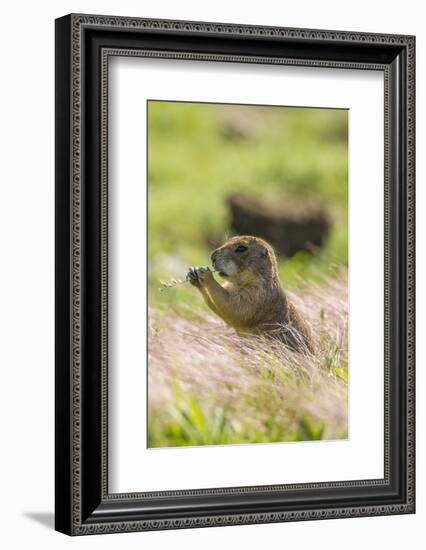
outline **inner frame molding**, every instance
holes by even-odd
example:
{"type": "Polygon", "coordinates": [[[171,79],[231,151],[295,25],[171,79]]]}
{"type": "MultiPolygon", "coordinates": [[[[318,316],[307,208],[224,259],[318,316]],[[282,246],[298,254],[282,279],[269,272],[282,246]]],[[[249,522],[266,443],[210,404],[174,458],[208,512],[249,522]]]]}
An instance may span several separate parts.
{"type": "Polygon", "coordinates": [[[56,21],[56,435],[56,529],[74,535],[343,517],[414,513],[414,178],[415,37],[298,29],[83,15],[70,15],[56,21]],[[111,56],[122,56],[283,65],[383,71],[384,75],[385,144],[384,196],[385,216],[385,342],[384,479],[371,480],[139,493],[108,493],[108,73],[108,61],[111,56]]]}

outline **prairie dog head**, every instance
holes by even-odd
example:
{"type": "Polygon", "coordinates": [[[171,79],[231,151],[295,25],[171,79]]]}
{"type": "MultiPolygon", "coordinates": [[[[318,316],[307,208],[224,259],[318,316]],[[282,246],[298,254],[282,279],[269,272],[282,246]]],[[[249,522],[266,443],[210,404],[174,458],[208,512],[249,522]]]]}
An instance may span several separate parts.
{"type": "Polygon", "coordinates": [[[221,247],[217,248],[211,255],[211,259],[214,267],[222,277],[231,281],[243,283],[253,282],[260,278],[268,279],[277,275],[277,263],[274,251],[270,245],[265,241],[259,238],[251,236],[238,236],[232,238],[224,243],[221,247]]]}

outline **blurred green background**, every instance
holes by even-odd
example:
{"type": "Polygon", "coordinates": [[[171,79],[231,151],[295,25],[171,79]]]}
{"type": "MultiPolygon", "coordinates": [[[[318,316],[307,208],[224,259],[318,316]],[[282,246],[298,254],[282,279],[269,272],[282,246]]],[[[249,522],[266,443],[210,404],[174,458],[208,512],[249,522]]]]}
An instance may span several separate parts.
{"type": "Polygon", "coordinates": [[[327,208],[333,223],[331,233],[324,247],[316,255],[300,252],[288,259],[279,258],[280,276],[286,288],[292,288],[327,277],[334,276],[348,265],[348,110],[331,109],[251,106],[148,101],[148,239],[149,301],[151,307],[170,308],[179,312],[182,303],[205,307],[200,297],[188,284],[180,285],[178,292],[174,289],[159,293],[159,281],[184,278],[189,265],[210,265],[211,239],[222,242],[232,235],[226,198],[232,193],[241,192],[266,200],[316,201],[327,208]]]}

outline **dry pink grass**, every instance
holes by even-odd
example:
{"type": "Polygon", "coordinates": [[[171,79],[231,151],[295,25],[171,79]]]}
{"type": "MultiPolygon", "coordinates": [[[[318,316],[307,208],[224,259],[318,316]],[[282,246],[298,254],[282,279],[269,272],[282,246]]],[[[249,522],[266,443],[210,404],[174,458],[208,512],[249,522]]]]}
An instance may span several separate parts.
{"type": "Polygon", "coordinates": [[[186,317],[171,312],[149,309],[149,402],[151,418],[158,427],[167,422],[178,388],[181,395],[195,396],[206,414],[217,406],[226,411],[230,423],[236,431],[242,424],[262,427],[266,425],[283,426],[288,433],[296,429],[301,415],[307,414],[314,423],[322,423],[324,427],[324,438],[332,439],[346,437],[347,427],[347,331],[348,301],[346,280],[330,280],[320,286],[311,286],[298,295],[291,293],[291,299],[311,324],[316,341],[316,352],[313,356],[293,353],[282,345],[259,337],[240,337],[218,318],[202,309],[186,317]]]}

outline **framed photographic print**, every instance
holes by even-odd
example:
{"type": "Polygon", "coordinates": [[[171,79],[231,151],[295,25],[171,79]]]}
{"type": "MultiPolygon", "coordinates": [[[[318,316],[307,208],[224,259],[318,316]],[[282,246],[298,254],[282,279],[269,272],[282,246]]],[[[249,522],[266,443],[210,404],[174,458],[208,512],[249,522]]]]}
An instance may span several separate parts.
{"type": "Polygon", "coordinates": [[[73,535],[414,513],[414,303],[415,37],[405,36],[71,14],[56,22],[56,530],[73,535]]]}

